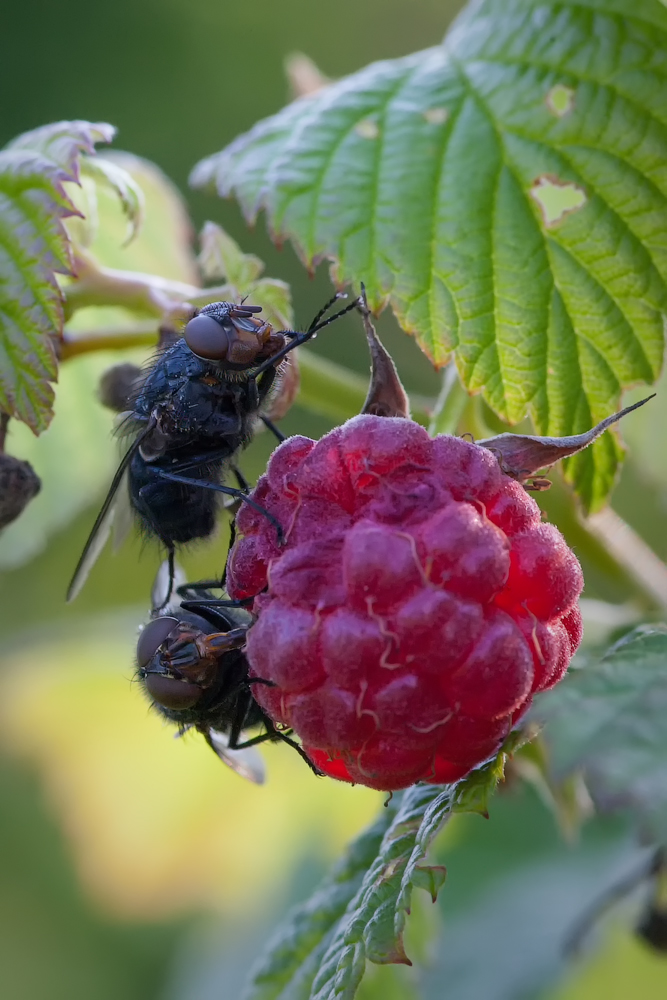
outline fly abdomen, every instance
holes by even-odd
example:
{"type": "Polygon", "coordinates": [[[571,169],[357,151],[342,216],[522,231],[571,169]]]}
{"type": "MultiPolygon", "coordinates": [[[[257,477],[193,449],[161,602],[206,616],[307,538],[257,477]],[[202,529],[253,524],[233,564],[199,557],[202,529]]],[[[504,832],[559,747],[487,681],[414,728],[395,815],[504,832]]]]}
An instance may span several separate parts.
{"type": "MultiPolygon", "coordinates": [[[[171,467],[172,463],[163,461],[147,462],[137,452],[131,463],[129,473],[129,488],[132,505],[138,514],[145,532],[150,535],[156,535],[166,544],[182,544],[207,537],[214,532],[220,495],[211,490],[167,480],[160,476],[160,471],[171,467]]],[[[222,460],[197,466],[193,473],[199,478],[209,482],[220,483],[222,460]]]]}

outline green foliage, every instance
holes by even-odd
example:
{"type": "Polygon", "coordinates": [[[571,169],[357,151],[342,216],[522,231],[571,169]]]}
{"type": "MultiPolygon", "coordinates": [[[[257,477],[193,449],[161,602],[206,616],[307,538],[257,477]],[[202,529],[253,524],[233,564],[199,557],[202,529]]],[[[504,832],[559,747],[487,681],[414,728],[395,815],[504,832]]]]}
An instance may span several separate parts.
{"type": "MultiPolygon", "coordinates": [[[[81,175],[107,187],[118,197],[128,223],[127,235],[125,242],[128,243],[137,236],[143,223],[145,206],[144,196],[141,188],[130,172],[121,165],[116,159],[109,157],[98,157],[94,159],[87,157],[82,159],[81,166],[81,175]]],[[[92,198],[96,198],[95,183],[88,188],[92,198]]]]}
{"type": "Polygon", "coordinates": [[[376,822],[356,839],[308,901],[299,905],[289,914],[268,946],[267,955],[255,969],[249,996],[254,1000],[275,1000],[287,987],[295,999],[308,996],[322,957],[326,952],[332,937],[350,902],[356,896],[366,872],[377,855],[384,836],[395,817],[398,803],[392,802],[379,816],[376,822]]]}
{"type": "Polygon", "coordinates": [[[457,784],[444,786],[418,784],[393,797],[375,824],[350,846],[347,854],[310,899],[293,910],[268,948],[266,956],[255,970],[245,1000],[328,1000],[353,998],[364,976],[367,960],[377,964],[412,964],[404,951],[403,934],[414,887],[425,889],[435,902],[446,875],[444,866],[421,864],[437,832],[455,812],[485,811],[488,797],[502,777],[505,757],[521,740],[514,734],[502,752],[492,761],[457,784]]]}
{"type": "Polygon", "coordinates": [[[609,649],[601,659],[579,670],[573,670],[560,685],[537,700],[533,715],[547,723],[545,733],[554,777],[559,780],[581,770],[596,802],[602,810],[629,809],[660,843],[667,842],[667,635],[667,626],[646,627],[635,630],[609,649]]]}
{"type": "MultiPolygon", "coordinates": [[[[66,222],[72,244],[83,246],[103,266],[152,274],[173,281],[196,286],[200,281],[192,246],[192,226],[184,199],[178,189],[155,163],[127,152],[112,150],[99,157],[82,161],[82,187],[70,186],[69,192],[83,218],[76,216],[66,222]],[[103,159],[105,179],[100,183],[99,173],[91,173],[91,169],[103,159]],[[138,232],[132,242],[127,241],[129,224],[138,232]],[[115,184],[108,180],[108,163],[113,165],[115,184]]],[[[68,329],[80,331],[99,326],[101,321],[107,324],[125,322],[129,327],[133,321],[124,311],[110,307],[75,314],[68,322],[68,329]]]]}
{"type": "Polygon", "coordinates": [[[279,280],[260,277],[264,269],[264,263],[255,255],[243,253],[237,243],[219,226],[212,222],[206,222],[201,234],[201,250],[198,261],[203,277],[207,280],[225,280],[228,286],[218,289],[220,297],[226,296],[232,301],[239,301],[245,297],[262,306],[264,318],[278,329],[291,328],[293,321],[289,285],[279,280]]]}
{"type": "MultiPolygon", "coordinates": [[[[110,351],[98,351],[73,358],[61,367],[55,408],[58,418],[37,439],[24,424],[11,420],[7,449],[29,461],[42,478],[42,489],[18,520],[5,529],[0,537],[0,566],[17,566],[43,549],[51,535],[64,527],[106,489],[118,459],[118,448],[112,437],[112,414],[103,408],[96,397],[96,388],[103,371],[118,359],[110,351]]],[[[193,282],[197,280],[195,261],[187,241],[189,224],[181,197],[174,187],[154,165],[128,154],[113,153],[113,163],[129,180],[124,184],[141,190],[146,213],[140,233],[130,245],[122,246],[127,234],[127,217],[116,193],[106,186],[78,188],[73,192],[77,207],[87,218],[73,217],[66,222],[74,245],[88,244],[89,252],[103,265],[153,273],[169,279],[193,282]]],[[[112,306],[81,309],[67,324],[67,334],[97,335],[112,327],[132,329],[137,320],[125,310],[112,306]]],[[[145,350],[125,354],[125,359],[141,364],[147,355],[145,350]]]]}
{"type": "MultiPolygon", "coordinates": [[[[664,82],[667,63],[667,12],[658,0],[548,0],[484,0],[467,8],[441,46],[400,59],[378,63],[292,104],[196,167],[191,182],[238,198],[249,221],[264,207],[275,240],[291,239],[306,265],[329,257],[337,282],[365,282],[375,309],[390,301],[402,326],[413,334],[438,366],[453,353],[467,390],[481,393],[498,415],[513,423],[530,413],[538,432],[555,436],[583,432],[616,409],[622,388],[640,380],[651,382],[661,369],[667,292],[664,233],[667,222],[667,107],[664,82]]],[[[590,450],[570,460],[567,472],[587,508],[600,506],[611,488],[620,453],[617,438],[607,433],[590,450]]]]}
{"type": "MultiPolygon", "coordinates": [[[[559,980],[569,980],[577,971],[563,947],[587,907],[625,872],[634,869],[647,854],[631,838],[627,823],[598,818],[587,824],[575,842],[566,842],[558,833],[547,810],[531,790],[514,782],[494,798],[489,822],[466,816],[457,818],[435,845],[434,860],[447,863],[450,876],[446,891],[442,892],[437,905],[443,925],[425,967],[418,970],[416,995],[421,1000],[540,1000],[553,997],[549,988],[559,980]]],[[[598,926],[580,943],[584,948],[600,936],[598,926]]],[[[634,995],[632,989],[606,994],[615,998],[634,995]]]]}
{"type": "Polygon", "coordinates": [[[65,182],[78,180],[81,152],[93,154],[96,142],[111,142],[114,130],[109,125],[75,121],[56,123],[21,135],[0,152],[0,378],[0,409],[25,422],[37,434],[50,423],[54,394],[51,384],[57,377],[57,339],[63,330],[62,298],[55,274],[71,274],[72,258],[63,219],[77,211],[63,186],[65,182]]]}

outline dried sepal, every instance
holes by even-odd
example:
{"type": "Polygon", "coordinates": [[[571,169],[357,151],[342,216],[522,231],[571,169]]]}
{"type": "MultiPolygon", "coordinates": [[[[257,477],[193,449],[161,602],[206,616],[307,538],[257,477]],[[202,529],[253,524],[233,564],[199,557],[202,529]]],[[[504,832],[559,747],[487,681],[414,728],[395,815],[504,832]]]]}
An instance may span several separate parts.
{"type": "Polygon", "coordinates": [[[655,394],[652,395],[606,418],[590,430],[582,434],[562,437],[546,437],[506,433],[490,438],[478,440],[477,444],[488,449],[496,455],[503,472],[530,488],[538,491],[549,488],[549,481],[541,477],[530,479],[540,470],[547,469],[562,459],[570,457],[586,448],[606,430],[623,417],[652,399],[655,394]]]}
{"type": "Polygon", "coordinates": [[[18,518],[28,504],[41,489],[41,481],[29,463],[13,456],[4,453],[0,455],[0,530],[18,518]]]}
{"type": "Polygon", "coordinates": [[[363,320],[371,357],[371,380],[367,397],[361,412],[365,414],[371,414],[376,416],[410,418],[409,399],[398,375],[395,363],[380,341],[371,319],[371,313],[367,300],[365,287],[362,282],[358,304],[358,308],[363,320]]]}

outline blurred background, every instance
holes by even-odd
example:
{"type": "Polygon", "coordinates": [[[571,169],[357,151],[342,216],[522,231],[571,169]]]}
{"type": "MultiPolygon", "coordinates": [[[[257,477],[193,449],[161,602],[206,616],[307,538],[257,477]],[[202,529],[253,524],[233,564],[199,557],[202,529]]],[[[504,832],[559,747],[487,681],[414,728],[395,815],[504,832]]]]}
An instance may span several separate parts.
{"type": "MultiPolygon", "coordinates": [[[[7,1000],[224,1000],[238,997],[248,968],[287,905],[306,896],[345,843],[373,817],[383,798],[368,790],[315,781],[288,747],[266,750],[270,780],[264,788],[251,787],[225,769],[197,737],[175,741],[132,684],[135,631],[146,615],[159,554],[133,537],[118,554],[105,553],[76,604],[64,605],[66,586],[118,459],[110,415],[94,399],[98,374],[121,357],[101,354],[69,362],[63,369],[55,423],[39,443],[12,422],[8,450],[33,461],[46,489],[21,521],[0,539],[0,650],[0,981],[7,1000]]],[[[153,161],[181,191],[185,205],[148,167],[136,166],[151,197],[145,232],[138,244],[121,251],[122,220],[116,219],[118,239],[106,249],[105,262],[190,280],[194,257],[169,246],[164,235],[192,222],[193,235],[207,218],[217,221],[247,250],[265,260],[267,274],[291,283],[297,324],[307,323],[332,290],[325,267],[309,278],[289,247],[276,251],[262,225],[249,232],[236,206],[187,190],[192,166],[291,98],[283,63],[293,51],[305,52],[330,77],[342,76],[366,64],[437,44],[461,4],[452,0],[341,0],[330,6],[307,0],[117,0],[113,3],[16,1],[3,7],[0,143],[43,123],[68,118],[108,121],[118,128],[116,147],[153,161]]],[[[563,842],[546,807],[533,792],[510,784],[495,806],[491,823],[467,817],[452,824],[437,849],[452,873],[438,908],[416,905],[407,946],[430,960],[431,973],[375,968],[363,986],[361,997],[411,997],[489,1000],[544,996],[567,1000],[665,997],[667,966],[617,926],[561,980],[560,950],[563,933],[596,891],[619,875],[637,852],[623,824],[591,823],[576,846],[563,842]]],[[[655,431],[661,411],[645,409],[623,425],[633,449],[613,504],[662,559],[667,553],[663,524],[667,494],[667,447],[655,431]]],[[[584,561],[592,636],[636,618],[639,597],[612,557],[580,530],[567,491],[558,485],[544,501],[584,561]]],[[[440,380],[411,340],[385,314],[379,327],[410,392],[434,398],[440,380]]],[[[369,367],[358,323],[350,319],[321,334],[313,350],[364,375],[369,367]]],[[[226,527],[213,545],[184,559],[190,579],[220,570],[226,548],[226,527]]],[[[282,424],[285,432],[320,436],[333,424],[296,405],[282,424]]],[[[243,467],[253,481],[263,470],[272,443],[261,434],[244,456],[243,467]]]]}

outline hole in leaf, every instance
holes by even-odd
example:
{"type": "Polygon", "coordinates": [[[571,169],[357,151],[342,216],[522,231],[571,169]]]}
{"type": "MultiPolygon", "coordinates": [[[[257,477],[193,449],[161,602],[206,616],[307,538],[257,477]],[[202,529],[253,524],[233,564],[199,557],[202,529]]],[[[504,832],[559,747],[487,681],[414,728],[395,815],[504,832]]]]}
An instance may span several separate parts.
{"type": "Polygon", "coordinates": [[[438,125],[444,124],[450,115],[446,107],[434,107],[423,112],[423,116],[429,124],[438,125]]]}
{"type": "Polygon", "coordinates": [[[546,104],[549,109],[556,117],[561,118],[570,112],[574,105],[574,99],[575,93],[574,89],[561,84],[557,84],[549,90],[546,99],[546,104]]]}
{"type": "Polygon", "coordinates": [[[374,120],[368,118],[360,120],[354,127],[355,132],[363,138],[368,139],[377,139],[380,133],[379,126],[374,120]]]}
{"type": "Polygon", "coordinates": [[[575,183],[562,181],[552,175],[541,175],[535,181],[530,190],[530,194],[540,207],[546,226],[551,227],[557,224],[568,214],[580,209],[588,200],[585,191],[575,183]]]}

